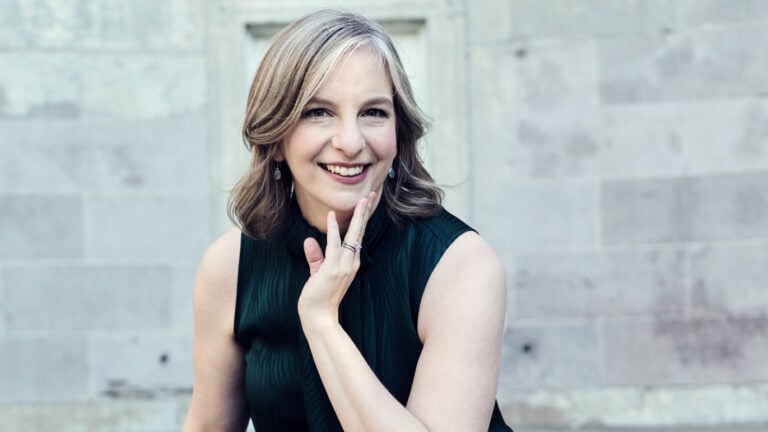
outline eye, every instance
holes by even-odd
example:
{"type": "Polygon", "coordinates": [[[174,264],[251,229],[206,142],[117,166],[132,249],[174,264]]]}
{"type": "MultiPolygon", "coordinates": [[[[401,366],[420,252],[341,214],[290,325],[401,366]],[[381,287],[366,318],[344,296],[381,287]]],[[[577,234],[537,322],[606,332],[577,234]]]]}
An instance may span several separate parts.
{"type": "Polygon", "coordinates": [[[312,108],[303,112],[302,115],[303,118],[316,118],[323,117],[331,115],[330,114],[327,109],[323,108],[312,108]]]}
{"type": "Polygon", "coordinates": [[[368,117],[373,117],[386,118],[390,115],[386,111],[378,108],[371,108],[364,111],[363,111],[362,115],[368,117]]]}

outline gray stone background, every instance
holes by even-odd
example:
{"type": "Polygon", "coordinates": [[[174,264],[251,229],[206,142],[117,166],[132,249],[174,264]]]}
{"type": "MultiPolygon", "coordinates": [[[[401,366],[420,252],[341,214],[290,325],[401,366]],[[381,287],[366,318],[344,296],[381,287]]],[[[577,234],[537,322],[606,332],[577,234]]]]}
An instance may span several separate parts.
{"type": "MultiPolygon", "coordinates": [[[[507,267],[509,293],[508,322],[498,398],[507,418],[517,431],[574,430],[768,429],[768,55],[768,0],[423,0],[422,10],[447,10],[464,30],[466,68],[461,89],[469,103],[463,109],[469,143],[469,220],[492,243],[507,267]]],[[[196,265],[207,244],[220,233],[216,223],[224,210],[216,204],[214,154],[220,145],[211,131],[216,120],[212,20],[231,7],[263,6],[270,2],[237,0],[1,0],[0,5],[0,431],[172,431],[180,428],[191,391],[191,291],[196,265]]],[[[357,9],[399,7],[369,0],[357,9]]],[[[305,13],[318,5],[287,0],[305,13]]],[[[356,1],[339,4],[355,10],[356,1]]]]}

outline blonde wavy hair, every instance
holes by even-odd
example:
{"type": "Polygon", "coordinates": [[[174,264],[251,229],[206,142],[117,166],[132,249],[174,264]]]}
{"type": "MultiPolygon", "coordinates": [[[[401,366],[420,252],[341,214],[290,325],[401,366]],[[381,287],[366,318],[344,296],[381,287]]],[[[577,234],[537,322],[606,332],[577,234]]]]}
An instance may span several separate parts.
{"type": "Polygon", "coordinates": [[[423,165],[417,150],[417,144],[426,132],[429,122],[416,103],[410,83],[391,39],[379,24],[360,15],[333,10],[321,10],[302,17],[282,30],[276,37],[257,70],[249,93],[245,119],[242,131],[244,142],[251,154],[250,166],[231,191],[228,204],[228,216],[243,232],[254,237],[264,237],[271,233],[284,228],[290,223],[290,204],[293,178],[286,164],[275,160],[276,153],[281,142],[300,118],[303,109],[341,58],[360,47],[366,47],[378,55],[389,75],[393,84],[397,147],[397,155],[393,162],[396,178],[385,180],[383,197],[388,217],[397,223],[433,215],[440,207],[443,194],[423,165]],[[279,166],[283,174],[281,179],[275,180],[273,176],[274,169],[279,166]]]}

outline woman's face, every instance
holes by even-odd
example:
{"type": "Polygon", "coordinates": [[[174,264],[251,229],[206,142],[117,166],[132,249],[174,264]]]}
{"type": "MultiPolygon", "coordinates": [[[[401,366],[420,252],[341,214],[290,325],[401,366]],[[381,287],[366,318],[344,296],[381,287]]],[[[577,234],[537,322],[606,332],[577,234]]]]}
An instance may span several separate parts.
{"type": "Polygon", "coordinates": [[[346,55],[330,73],[311,100],[303,109],[301,118],[281,144],[278,159],[285,160],[293,176],[295,193],[303,215],[314,226],[324,230],[328,211],[335,210],[340,222],[349,217],[359,199],[376,190],[378,200],[382,192],[383,185],[396,154],[396,130],[392,84],[385,68],[377,56],[367,48],[360,48],[346,55]]]}

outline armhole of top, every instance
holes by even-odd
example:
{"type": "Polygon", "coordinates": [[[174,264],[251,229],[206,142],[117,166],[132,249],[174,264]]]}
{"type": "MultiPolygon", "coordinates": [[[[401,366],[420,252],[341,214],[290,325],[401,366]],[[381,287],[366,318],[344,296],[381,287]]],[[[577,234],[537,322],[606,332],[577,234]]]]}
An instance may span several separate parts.
{"type": "Polygon", "coordinates": [[[414,308],[412,311],[414,328],[418,328],[418,321],[420,313],[423,296],[432,274],[447,250],[458,237],[468,232],[473,232],[477,233],[477,231],[453,215],[442,207],[440,211],[433,219],[442,219],[442,223],[448,225],[448,229],[444,230],[436,230],[433,226],[432,221],[425,221],[419,222],[429,234],[432,238],[434,242],[440,245],[439,252],[435,254],[434,259],[430,264],[429,274],[423,280],[419,282],[417,297],[412,299],[414,308]]]}
{"type": "Polygon", "coordinates": [[[247,243],[248,245],[246,234],[241,232],[240,237],[240,248],[238,262],[235,309],[234,313],[233,334],[236,341],[239,345],[239,332],[242,296],[243,297],[245,288],[242,286],[247,278],[244,274],[244,268],[243,264],[248,262],[247,258],[249,254],[247,243]]]}

